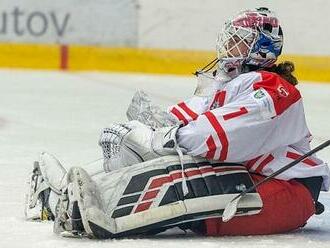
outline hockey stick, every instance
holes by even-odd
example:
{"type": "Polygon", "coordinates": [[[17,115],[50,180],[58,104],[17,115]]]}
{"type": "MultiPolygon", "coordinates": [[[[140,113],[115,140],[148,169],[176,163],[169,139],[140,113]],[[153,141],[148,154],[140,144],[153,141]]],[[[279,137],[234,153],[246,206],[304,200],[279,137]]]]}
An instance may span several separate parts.
{"type": "Polygon", "coordinates": [[[237,211],[238,204],[241,199],[248,193],[254,190],[260,185],[272,179],[283,172],[294,166],[306,158],[315,153],[330,145],[330,140],[328,140],[300,157],[288,164],[282,168],[276,171],[253,186],[249,188],[242,192],[231,200],[226,206],[224,212],[223,211],[222,221],[226,222],[233,218],[237,211]]]}

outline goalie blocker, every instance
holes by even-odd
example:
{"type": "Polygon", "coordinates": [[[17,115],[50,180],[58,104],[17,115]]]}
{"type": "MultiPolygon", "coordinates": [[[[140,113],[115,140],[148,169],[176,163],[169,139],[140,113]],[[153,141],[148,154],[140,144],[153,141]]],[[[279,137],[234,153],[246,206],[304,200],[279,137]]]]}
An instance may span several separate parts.
{"type": "MultiPolygon", "coordinates": [[[[181,224],[221,216],[226,205],[234,196],[254,184],[244,165],[212,162],[202,159],[197,159],[190,156],[183,156],[185,178],[182,178],[182,169],[178,156],[165,156],[108,173],[97,174],[91,178],[82,168],[75,167],[70,170],[67,177],[68,185],[58,204],[55,225],[55,232],[64,234],[77,235],[86,234],[90,237],[102,239],[149,233],[156,233],[181,224]],[[182,184],[184,180],[188,187],[188,194],[183,195],[182,184]]],[[[251,192],[239,203],[237,215],[251,215],[260,212],[262,206],[262,202],[257,192],[251,192]]]]}

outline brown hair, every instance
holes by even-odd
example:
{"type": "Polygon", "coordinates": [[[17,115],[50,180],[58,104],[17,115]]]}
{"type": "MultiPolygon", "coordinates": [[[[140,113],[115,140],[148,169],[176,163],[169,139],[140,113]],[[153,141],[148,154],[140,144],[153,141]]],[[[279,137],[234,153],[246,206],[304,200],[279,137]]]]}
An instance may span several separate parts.
{"type": "Polygon", "coordinates": [[[293,85],[297,85],[298,84],[298,80],[297,79],[292,73],[294,72],[295,68],[294,63],[289,61],[285,61],[281,63],[280,63],[277,65],[272,66],[269,70],[269,71],[274,72],[280,75],[280,76],[291,84],[293,85]]]}

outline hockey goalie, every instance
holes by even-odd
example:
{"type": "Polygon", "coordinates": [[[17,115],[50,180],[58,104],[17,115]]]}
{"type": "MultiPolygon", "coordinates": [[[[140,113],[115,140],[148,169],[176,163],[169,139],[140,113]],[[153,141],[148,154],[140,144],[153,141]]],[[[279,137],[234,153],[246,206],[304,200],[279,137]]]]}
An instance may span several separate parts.
{"type": "Polygon", "coordinates": [[[35,165],[29,180],[29,188],[26,201],[26,219],[54,220],[54,232],[67,236],[79,237],[84,236],[101,239],[158,233],[173,227],[180,227],[206,236],[271,234],[287,232],[302,227],[313,214],[322,214],[323,206],[318,200],[320,190],[329,190],[329,169],[326,163],[315,156],[310,156],[266,183],[260,184],[255,191],[248,193],[239,203],[234,218],[226,222],[221,219],[226,205],[237,195],[309,151],[311,136],[306,123],[301,95],[296,86],[297,80],[292,74],[294,67],[291,61],[275,65],[283,44],[283,33],[278,19],[273,12],[265,8],[241,12],[225,24],[217,40],[217,58],[205,68],[197,72],[198,86],[193,96],[163,111],[153,105],[145,93],[137,91],[127,111],[129,122],[112,125],[101,132],[99,143],[103,151],[104,159],[102,166],[72,167],[67,171],[55,157],[43,152],[35,165]]]}

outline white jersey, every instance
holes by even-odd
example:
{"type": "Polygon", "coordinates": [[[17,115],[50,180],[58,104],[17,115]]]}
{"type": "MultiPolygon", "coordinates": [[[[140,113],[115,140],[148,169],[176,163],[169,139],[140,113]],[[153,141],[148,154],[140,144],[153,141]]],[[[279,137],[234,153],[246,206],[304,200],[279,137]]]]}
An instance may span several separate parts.
{"type": "MultiPolygon", "coordinates": [[[[311,136],[306,123],[302,99],[299,90],[275,73],[260,71],[245,73],[226,83],[214,81],[216,87],[212,96],[195,96],[170,108],[169,111],[185,125],[178,130],[178,143],[180,147],[186,149],[187,153],[194,156],[201,156],[213,160],[218,160],[226,162],[243,162],[250,171],[267,176],[310,150],[309,142],[311,136]]],[[[327,164],[314,156],[312,156],[276,177],[287,180],[295,178],[302,178],[316,176],[323,176],[324,180],[322,190],[329,190],[329,177],[330,173],[327,164]]]]}

